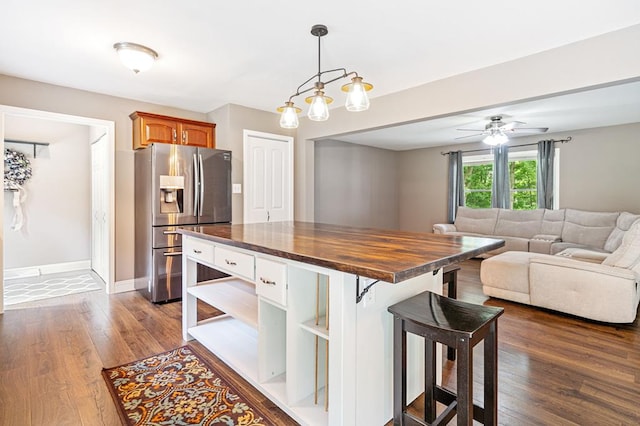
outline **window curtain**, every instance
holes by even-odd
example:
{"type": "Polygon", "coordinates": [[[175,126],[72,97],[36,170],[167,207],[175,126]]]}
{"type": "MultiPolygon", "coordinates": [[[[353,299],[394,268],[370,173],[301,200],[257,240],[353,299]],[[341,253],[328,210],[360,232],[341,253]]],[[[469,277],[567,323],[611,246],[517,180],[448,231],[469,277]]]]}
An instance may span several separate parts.
{"type": "Polygon", "coordinates": [[[493,172],[492,195],[492,206],[495,208],[500,208],[511,209],[511,204],[510,183],[508,155],[508,145],[500,145],[493,150],[494,155],[493,172]]]}
{"type": "Polygon", "coordinates": [[[539,208],[552,209],[554,202],[554,196],[553,192],[554,186],[554,159],[555,149],[553,140],[543,140],[538,142],[537,167],[537,203],[539,208]]]}
{"type": "Polygon", "coordinates": [[[456,151],[454,152],[449,152],[448,187],[448,219],[449,223],[454,223],[458,207],[464,205],[464,184],[462,158],[462,151],[456,151]]]}

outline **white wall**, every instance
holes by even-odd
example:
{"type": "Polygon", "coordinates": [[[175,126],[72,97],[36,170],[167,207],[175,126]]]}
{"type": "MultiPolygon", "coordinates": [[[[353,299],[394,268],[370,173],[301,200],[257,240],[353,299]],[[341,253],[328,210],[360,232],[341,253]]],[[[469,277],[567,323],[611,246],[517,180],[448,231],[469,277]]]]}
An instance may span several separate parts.
{"type": "Polygon", "coordinates": [[[14,213],[13,202],[13,193],[4,192],[4,269],[9,269],[90,260],[91,171],[89,135],[89,128],[85,126],[9,116],[5,121],[5,139],[50,142],[49,147],[37,147],[37,156],[33,159],[33,146],[6,143],[4,147],[25,153],[31,164],[33,175],[24,185],[27,195],[23,204],[24,224],[22,230],[14,231],[10,227],[14,213]]]}
{"type": "Polygon", "coordinates": [[[315,221],[340,225],[397,229],[398,225],[398,181],[397,152],[336,141],[322,141],[315,144],[315,221]]]}

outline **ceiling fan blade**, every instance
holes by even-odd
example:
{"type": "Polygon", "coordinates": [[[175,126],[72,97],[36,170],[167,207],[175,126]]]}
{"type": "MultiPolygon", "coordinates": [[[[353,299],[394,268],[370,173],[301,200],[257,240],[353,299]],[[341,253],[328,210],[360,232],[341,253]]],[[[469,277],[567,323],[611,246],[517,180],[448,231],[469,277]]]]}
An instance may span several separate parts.
{"type": "Polygon", "coordinates": [[[505,130],[511,130],[515,128],[519,125],[523,125],[526,124],[526,123],[518,121],[513,121],[499,126],[500,129],[505,130]]]}
{"type": "Polygon", "coordinates": [[[524,133],[543,133],[547,132],[549,128],[545,127],[529,128],[522,128],[516,127],[518,128],[511,129],[511,132],[524,133]]]}
{"type": "MultiPolygon", "coordinates": [[[[478,136],[481,136],[485,134],[483,133],[478,133],[476,134],[463,136],[455,138],[455,140],[467,138],[478,136]]],[[[460,130],[459,128],[458,130],[460,130]]]]}
{"type": "Polygon", "coordinates": [[[455,130],[462,131],[470,131],[479,132],[483,132],[486,130],[484,129],[468,129],[462,128],[458,128],[455,130]]]}

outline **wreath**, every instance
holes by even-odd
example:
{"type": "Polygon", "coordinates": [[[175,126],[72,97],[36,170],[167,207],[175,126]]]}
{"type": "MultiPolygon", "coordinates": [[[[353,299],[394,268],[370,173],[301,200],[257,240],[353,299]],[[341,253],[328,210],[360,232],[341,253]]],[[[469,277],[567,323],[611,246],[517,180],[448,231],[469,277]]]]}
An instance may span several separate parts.
{"type": "Polygon", "coordinates": [[[4,190],[18,190],[32,175],[32,169],[29,161],[23,153],[7,148],[4,149],[4,190]]]}

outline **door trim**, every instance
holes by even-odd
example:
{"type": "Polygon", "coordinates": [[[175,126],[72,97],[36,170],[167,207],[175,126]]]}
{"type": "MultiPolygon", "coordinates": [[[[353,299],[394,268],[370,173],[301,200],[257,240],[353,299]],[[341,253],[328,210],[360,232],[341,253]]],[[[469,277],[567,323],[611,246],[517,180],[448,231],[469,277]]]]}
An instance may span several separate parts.
{"type": "MultiPolygon", "coordinates": [[[[88,126],[103,127],[107,137],[107,157],[105,162],[107,170],[109,191],[107,211],[108,215],[107,223],[109,243],[107,276],[106,277],[106,291],[110,294],[115,292],[115,172],[115,125],[113,121],[64,114],[10,106],[0,104],[0,148],[4,153],[4,124],[6,116],[13,116],[57,121],[88,126]]],[[[0,247],[0,313],[3,312],[4,275],[3,271],[4,267],[3,257],[4,253],[4,242],[0,247]]],[[[0,226],[0,240],[4,241],[3,226],[0,226]]],[[[4,199],[0,199],[0,207],[4,208],[4,199]]],[[[4,224],[4,218],[1,218],[0,224],[4,224]]]]}
{"type": "Polygon", "coordinates": [[[293,137],[243,129],[243,180],[245,188],[243,190],[243,222],[248,223],[248,209],[244,208],[248,205],[247,193],[248,195],[247,186],[251,181],[249,177],[249,172],[247,165],[249,163],[247,146],[249,137],[255,137],[263,139],[270,139],[287,143],[288,149],[287,155],[289,156],[289,168],[286,172],[288,179],[288,186],[287,191],[290,200],[287,213],[289,220],[293,220],[294,216],[294,186],[293,182],[294,174],[294,139],[293,137]]]}

